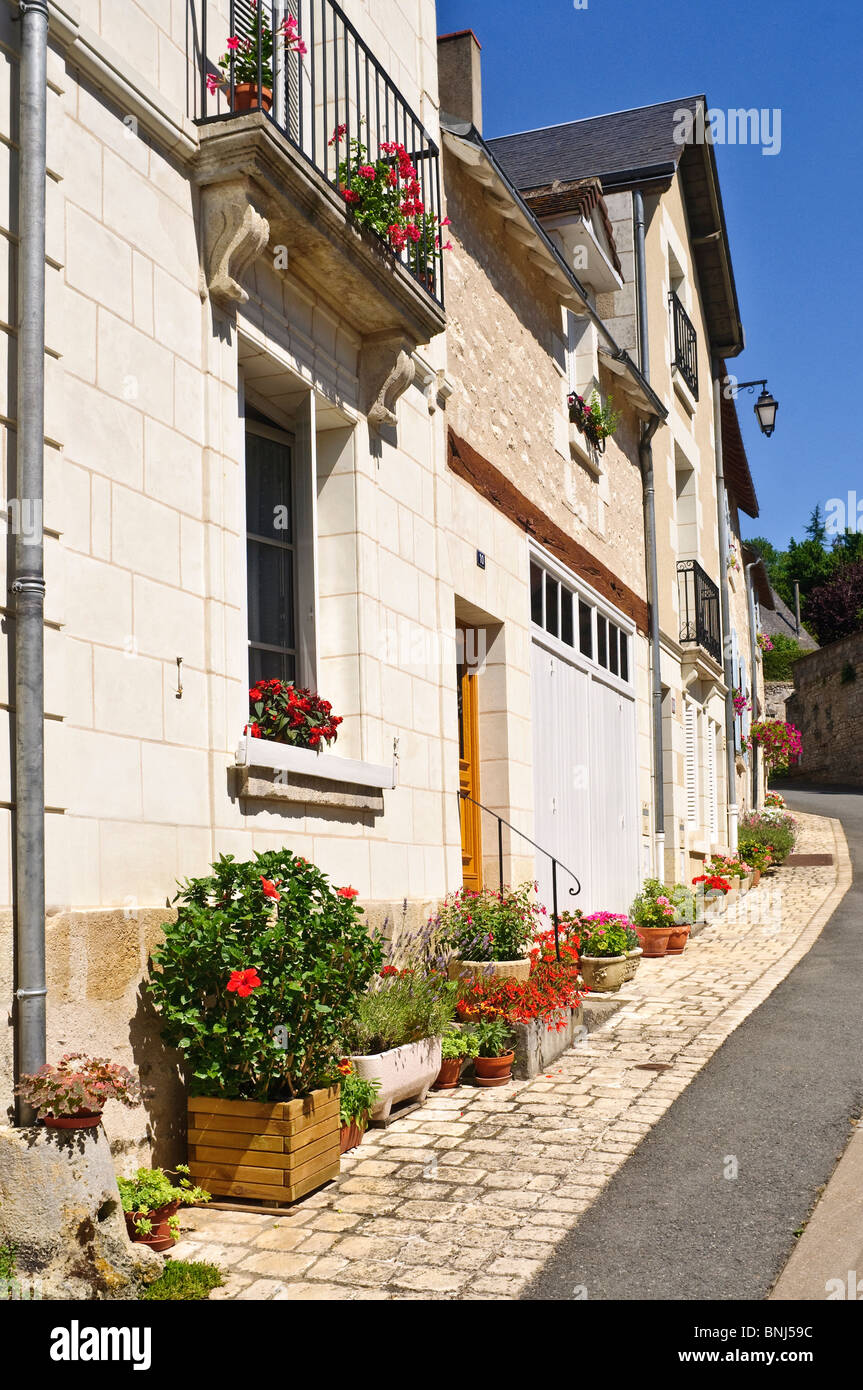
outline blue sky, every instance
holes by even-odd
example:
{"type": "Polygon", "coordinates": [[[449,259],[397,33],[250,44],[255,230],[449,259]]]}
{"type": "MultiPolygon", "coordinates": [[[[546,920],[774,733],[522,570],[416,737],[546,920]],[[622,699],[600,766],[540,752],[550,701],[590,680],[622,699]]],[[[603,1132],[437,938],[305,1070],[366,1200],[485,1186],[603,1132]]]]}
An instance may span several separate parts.
{"type": "Polygon", "coordinates": [[[863,10],[859,0],[761,0],[760,4],[673,3],[669,0],[587,0],[587,9],[576,9],[571,0],[438,0],[439,33],[473,27],[483,47],[484,134],[493,136],[704,92],[711,108],[780,108],[781,152],[767,157],[757,147],[724,145],[716,151],[747,348],[730,368],[743,380],[765,377],[780,404],[776,431],[770,441],[761,437],[752,409],[755,397],[743,392],[739,403],[747,450],[760,501],[761,517],[744,525],[744,535],[765,535],[779,546],[801,533],[813,506],[857,490],[863,503],[861,440],[863,288],[859,252],[863,222],[861,131],[859,103],[863,10]]]}

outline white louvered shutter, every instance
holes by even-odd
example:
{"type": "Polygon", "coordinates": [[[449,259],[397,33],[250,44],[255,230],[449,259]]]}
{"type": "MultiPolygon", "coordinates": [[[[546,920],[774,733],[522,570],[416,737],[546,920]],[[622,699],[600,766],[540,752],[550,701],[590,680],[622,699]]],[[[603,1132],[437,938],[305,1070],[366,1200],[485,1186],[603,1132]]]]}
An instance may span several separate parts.
{"type": "Polygon", "coordinates": [[[711,720],[708,725],[707,750],[708,811],[709,819],[709,833],[711,844],[718,838],[718,800],[717,755],[718,726],[711,720]]]}
{"type": "Polygon", "coordinates": [[[697,748],[697,709],[693,702],[686,700],[684,708],[684,775],[687,821],[690,827],[698,826],[698,771],[697,748]]]}

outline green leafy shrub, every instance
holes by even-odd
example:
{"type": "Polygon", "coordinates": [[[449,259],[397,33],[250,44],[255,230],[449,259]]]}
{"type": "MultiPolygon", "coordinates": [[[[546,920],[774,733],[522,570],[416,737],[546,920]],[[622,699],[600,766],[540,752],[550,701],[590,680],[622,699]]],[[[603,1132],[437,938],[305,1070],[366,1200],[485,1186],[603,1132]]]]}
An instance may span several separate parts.
{"type": "Polygon", "coordinates": [[[793,671],[794,663],[805,654],[804,650],[796,639],[780,633],[772,635],[773,649],[764,652],[762,658],[764,681],[773,682],[789,682],[793,680],[793,671]]]}
{"type": "Polygon", "coordinates": [[[4,1240],[0,1245],[0,1283],[11,1281],[15,1276],[17,1265],[17,1245],[10,1240],[4,1240]]]}
{"type": "Polygon", "coordinates": [[[357,999],[352,1013],[343,1024],[343,1038],[345,1049],[356,1055],[371,1055],[430,1037],[440,1036],[454,1015],[458,992],[458,984],[447,980],[442,973],[425,974],[412,969],[397,971],[392,967],[386,967],[380,978],[368,992],[357,999]]]}
{"type": "Polygon", "coordinates": [[[599,957],[611,957],[623,955],[629,950],[627,933],[628,921],[613,914],[600,913],[582,918],[581,929],[581,955],[588,958],[599,957]]]}
{"type": "Polygon", "coordinates": [[[530,899],[534,884],[526,883],[501,893],[489,888],[476,892],[461,889],[447,896],[439,910],[437,921],[437,935],[442,948],[465,960],[480,961],[496,961],[522,959],[526,957],[532,942],[544,924],[545,911],[530,899]]]}
{"type": "Polygon", "coordinates": [[[267,1101],[301,1096],[336,1081],[342,1024],[380,965],[381,944],[367,932],[352,887],[334,888],[321,870],[283,849],[259,854],[240,864],[231,856],[221,856],[208,877],[187,881],[176,896],[178,919],[165,925],[165,943],[155,952],[149,990],[163,1021],[162,1036],[186,1058],[190,1094],[267,1101]]]}
{"type": "Polygon", "coordinates": [[[222,1272],[212,1263],[168,1260],[161,1275],[142,1292],[141,1301],[200,1301],[208,1299],[211,1291],[223,1284],[222,1272]]]}
{"type": "Polygon", "coordinates": [[[773,862],[781,865],[795,847],[797,822],[794,817],[779,808],[767,808],[761,812],[749,812],[741,818],[738,828],[738,853],[747,858],[753,849],[768,847],[772,850],[773,862]]]}

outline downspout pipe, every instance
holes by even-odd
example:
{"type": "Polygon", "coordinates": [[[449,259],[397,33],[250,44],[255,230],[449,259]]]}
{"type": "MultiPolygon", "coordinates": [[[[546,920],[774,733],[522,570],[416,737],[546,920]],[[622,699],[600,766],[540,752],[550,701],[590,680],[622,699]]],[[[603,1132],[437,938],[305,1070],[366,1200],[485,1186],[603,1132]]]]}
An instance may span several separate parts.
{"type": "MultiPolygon", "coordinates": [[[[47,59],[49,14],[47,0],[22,0],[19,7],[21,28],[19,126],[17,479],[15,557],[15,813],[16,927],[14,1036],[16,1076],[35,1072],[46,1060],[44,760],[44,564],[43,541],[46,196],[47,59]]],[[[18,1124],[34,1123],[31,1107],[18,1103],[18,1124]]]]}
{"type": "MultiPolygon", "coordinates": [[[[752,571],[762,563],[760,559],[745,565],[749,622],[750,650],[750,661],[753,713],[753,717],[757,717],[758,678],[755,595],[752,571]]],[[[753,744],[751,749],[752,765],[751,774],[752,796],[752,809],[757,811],[759,799],[759,750],[757,744],[753,744]]]]}
{"type": "MultiPolygon", "coordinates": [[[[655,480],[651,441],[662,420],[662,416],[654,415],[642,427],[639,450],[643,487],[645,536],[650,628],[653,748],[654,836],[653,854],[654,876],[665,880],[665,813],[660,617],[656,525],[655,480]]],[[[643,193],[639,188],[633,192],[639,355],[639,370],[649,384],[649,349],[645,223],[643,193]]]]}
{"type": "Polygon", "coordinates": [[[727,822],[728,846],[733,853],[737,847],[738,823],[737,784],[735,750],[735,713],[733,699],[733,673],[729,585],[727,559],[729,552],[729,541],[725,502],[726,485],[724,475],[722,432],[722,365],[714,358],[713,367],[713,389],[717,510],[720,565],[720,604],[723,641],[723,666],[725,691],[727,790],[727,822]]]}

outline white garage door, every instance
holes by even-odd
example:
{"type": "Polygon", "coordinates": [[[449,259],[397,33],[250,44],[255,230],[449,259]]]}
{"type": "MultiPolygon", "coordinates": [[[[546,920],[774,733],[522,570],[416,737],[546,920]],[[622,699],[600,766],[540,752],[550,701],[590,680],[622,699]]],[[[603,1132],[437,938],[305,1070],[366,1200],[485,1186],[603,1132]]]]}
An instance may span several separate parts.
{"type": "MultiPolygon", "coordinates": [[[[638,888],[639,860],[635,706],[633,680],[633,632],[628,621],[562,570],[537,557],[531,563],[533,638],[532,667],[532,710],[535,794],[535,840],[579,876],[583,889],[577,898],[569,896],[570,876],[558,868],[558,904],[561,911],[577,906],[586,911],[625,911],[638,888]]],[[[544,854],[536,854],[536,868],[542,901],[552,907],[551,863],[544,854]]]]}

